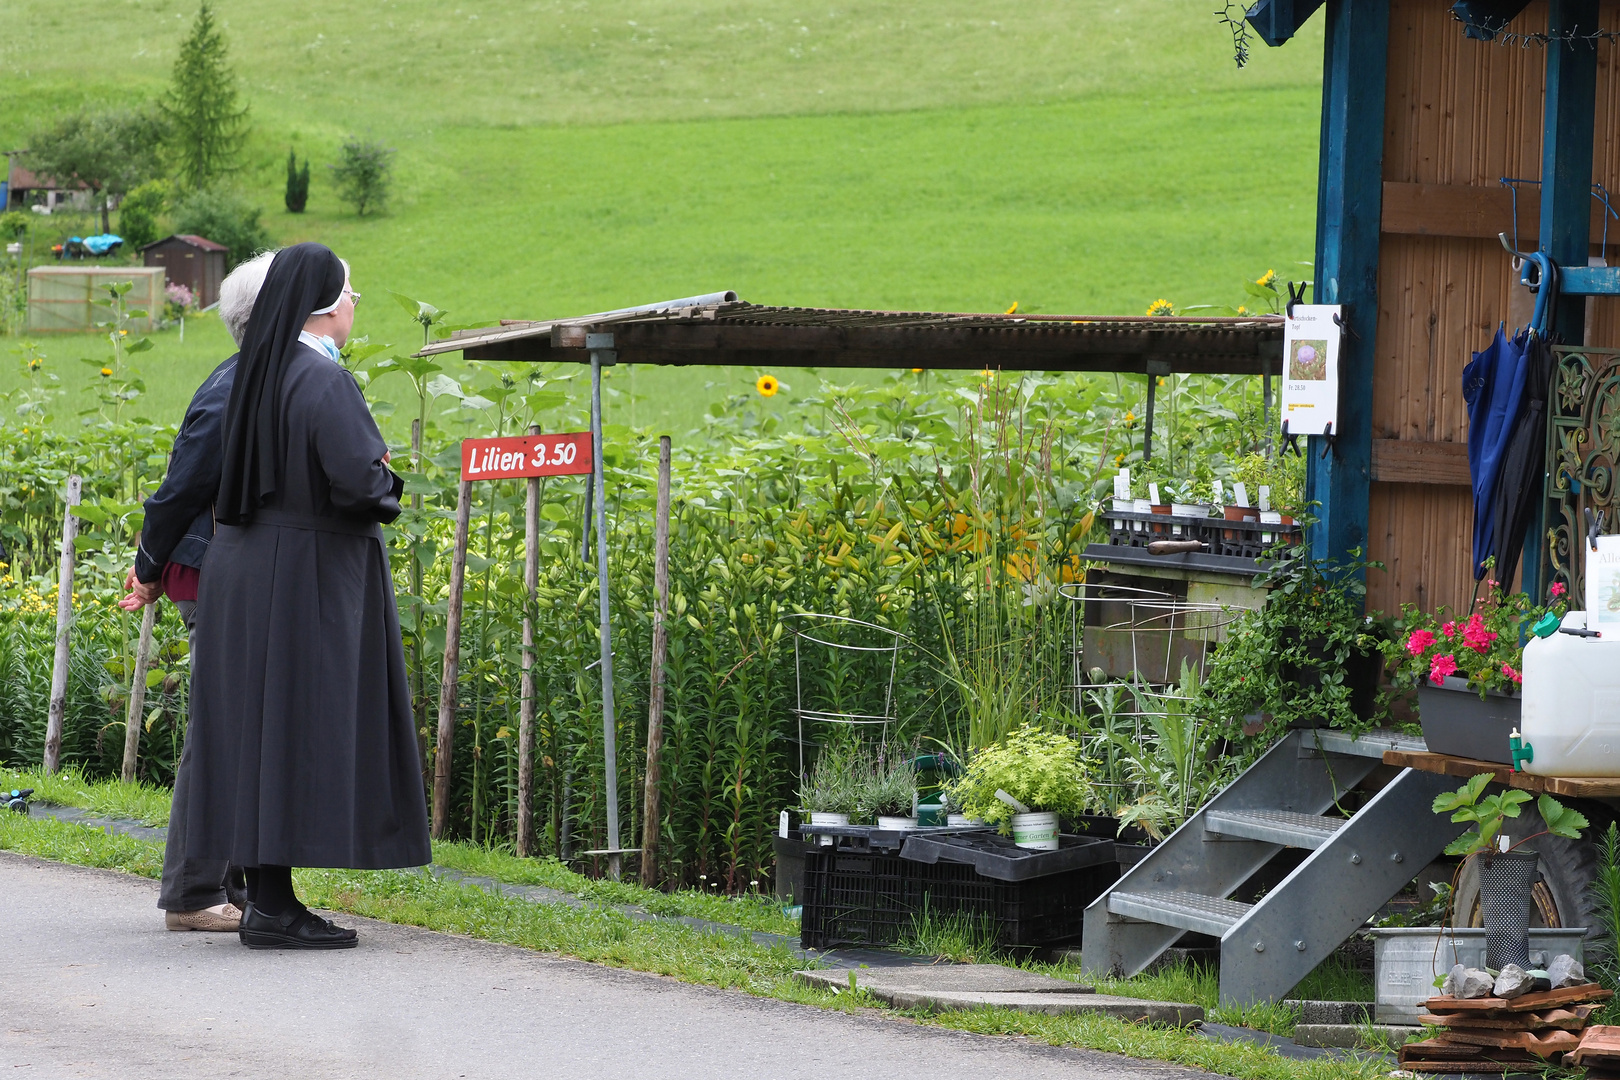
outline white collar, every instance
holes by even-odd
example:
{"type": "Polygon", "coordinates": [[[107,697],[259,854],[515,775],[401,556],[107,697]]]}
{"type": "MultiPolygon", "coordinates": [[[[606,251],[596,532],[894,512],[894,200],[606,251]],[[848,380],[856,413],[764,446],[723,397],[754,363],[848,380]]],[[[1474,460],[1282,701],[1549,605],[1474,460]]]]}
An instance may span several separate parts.
{"type": "Polygon", "coordinates": [[[298,337],[301,342],[322,353],[335,362],[341,363],[341,354],[332,337],[325,335],[317,335],[306,330],[301,330],[298,337]]]}

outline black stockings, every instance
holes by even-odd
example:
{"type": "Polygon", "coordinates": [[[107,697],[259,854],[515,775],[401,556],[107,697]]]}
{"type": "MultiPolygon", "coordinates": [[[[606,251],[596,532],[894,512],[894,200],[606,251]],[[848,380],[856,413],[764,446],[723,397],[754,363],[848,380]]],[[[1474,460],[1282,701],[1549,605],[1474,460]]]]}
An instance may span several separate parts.
{"type": "Polygon", "coordinates": [[[248,901],[261,913],[274,917],[303,906],[294,893],[291,877],[291,868],[287,866],[264,865],[256,868],[250,867],[244,868],[248,901]]]}

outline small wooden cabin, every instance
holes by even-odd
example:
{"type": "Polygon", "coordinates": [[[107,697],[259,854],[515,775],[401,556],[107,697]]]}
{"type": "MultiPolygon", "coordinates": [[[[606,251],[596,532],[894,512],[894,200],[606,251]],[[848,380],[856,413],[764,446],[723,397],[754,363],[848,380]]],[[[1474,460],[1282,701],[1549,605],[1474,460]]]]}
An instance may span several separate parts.
{"type": "Polygon", "coordinates": [[[185,285],[191,292],[198,308],[207,309],[218,302],[221,284],[225,276],[228,250],[225,246],[194,234],[175,234],[144,246],[142,250],[144,265],[148,267],[164,267],[168,281],[185,285]]]}
{"type": "MultiPolygon", "coordinates": [[[[1461,375],[1473,352],[1485,348],[1502,322],[1511,330],[1530,321],[1531,301],[1497,235],[1517,236],[1520,250],[1545,250],[1563,267],[1620,256],[1620,219],[1610,215],[1605,236],[1603,192],[1620,207],[1620,0],[1325,0],[1262,0],[1250,9],[1249,22],[1270,45],[1283,45],[1319,7],[1326,22],[1316,253],[1317,301],[1346,305],[1340,428],[1331,448],[1312,438],[1310,490],[1322,504],[1322,521],[1310,537],[1314,555],[1336,558],[1357,547],[1387,569],[1369,572],[1368,608],[1395,614],[1403,602],[1466,609],[1474,590],[1471,563],[1472,503],[1466,455],[1467,423],[1461,375]]],[[[1558,302],[1557,329],[1570,344],[1620,347],[1620,302],[1567,295],[1558,302]]],[[[1526,542],[1522,583],[1539,595],[1557,558],[1546,553],[1557,506],[1549,501],[1549,517],[1526,542]]]]}

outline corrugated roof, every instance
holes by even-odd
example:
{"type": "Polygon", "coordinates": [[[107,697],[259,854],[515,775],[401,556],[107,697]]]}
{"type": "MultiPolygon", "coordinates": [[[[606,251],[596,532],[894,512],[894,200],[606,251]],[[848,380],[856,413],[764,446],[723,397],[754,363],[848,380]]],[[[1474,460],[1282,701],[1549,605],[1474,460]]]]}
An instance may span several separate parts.
{"type": "Polygon", "coordinates": [[[144,251],[172,240],[179,240],[199,249],[206,251],[228,252],[228,247],[195,234],[174,234],[143,246],[140,250],[144,251]]]}
{"type": "Polygon", "coordinates": [[[504,321],[500,327],[458,332],[421,350],[421,356],[460,351],[477,360],[585,360],[586,333],[611,333],[620,363],[701,364],[754,366],[907,367],[973,369],[1280,374],[1283,322],[1280,316],[1244,318],[1097,317],[1030,314],[911,312],[756,305],[740,301],[701,303],[674,301],[632,309],[553,320],[504,321]]]}

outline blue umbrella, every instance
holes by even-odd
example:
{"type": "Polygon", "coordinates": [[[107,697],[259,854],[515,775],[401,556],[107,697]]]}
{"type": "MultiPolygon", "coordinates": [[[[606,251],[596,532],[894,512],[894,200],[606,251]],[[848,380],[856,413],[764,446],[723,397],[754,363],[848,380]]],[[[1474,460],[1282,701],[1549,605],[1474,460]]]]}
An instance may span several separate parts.
{"type": "Polygon", "coordinates": [[[1524,391],[1526,375],[1525,357],[1527,334],[1523,330],[1509,341],[1501,327],[1486,350],[1475,353],[1463,372],[1463,392],[1469,416],[1468,454],[1474,502],[1474,575],[1477,580],[1484,575],[1484,562],[1496,552],[1495,501],[1503,455],[1514,429],[1524,391]]]}

